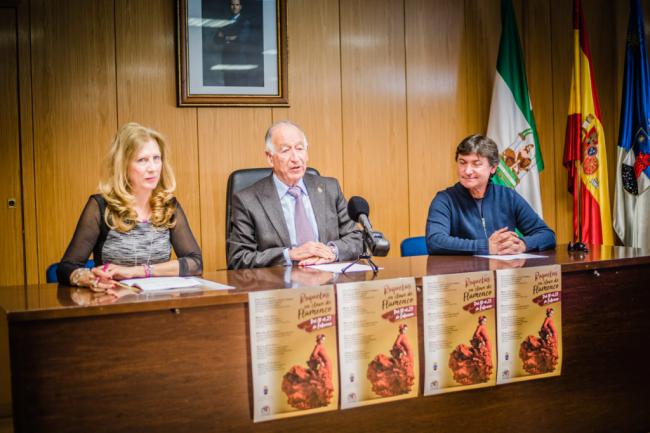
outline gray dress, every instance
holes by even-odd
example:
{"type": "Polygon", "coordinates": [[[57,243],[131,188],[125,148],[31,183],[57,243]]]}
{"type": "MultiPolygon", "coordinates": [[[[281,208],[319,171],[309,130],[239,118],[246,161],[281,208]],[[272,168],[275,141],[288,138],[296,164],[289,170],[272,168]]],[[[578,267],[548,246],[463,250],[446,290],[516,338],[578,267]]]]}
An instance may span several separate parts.
{"type": "Polygon", "coordinates": [[[132,229],[125,233],[121,233],[108,227],[103,217],[106,204],[102,196],[98,194],[90,197],[81,215],[72,239],[57,269],[58,282],[68,286],[70,274],[77,268],[84,267],[92,252],[95,265],[101,265],[107,262],[125,266],[162,263],[171,260],[171,249],[173,248],[178,259],[180,276],[198,275],[202,273],[202,257],[200,249],[193,235],[186,217],[179,203],[175,202],[174,218],[176,223],[172,229],[158,228],[147,222],[140,222],[132,229]]]}

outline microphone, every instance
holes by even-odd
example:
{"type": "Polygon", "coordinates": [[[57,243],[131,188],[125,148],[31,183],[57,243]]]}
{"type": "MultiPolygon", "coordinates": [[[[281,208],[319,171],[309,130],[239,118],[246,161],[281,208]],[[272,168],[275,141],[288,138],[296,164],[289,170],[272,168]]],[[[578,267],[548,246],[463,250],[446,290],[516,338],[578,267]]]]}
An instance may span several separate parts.
{"type": "Polygon", "coordinates": [[[385,239],[382,233],[377,231],[374,231],[368,217],[370,212],[368,202],[363,198],[358,196],[354,196],[349,199],[347,210],[349,215],[352,220],[362,225],[364,233],[364,244],[368,253],[375,256],[385,256],[389,253],[390,246],[389,240],[385,239]]]}

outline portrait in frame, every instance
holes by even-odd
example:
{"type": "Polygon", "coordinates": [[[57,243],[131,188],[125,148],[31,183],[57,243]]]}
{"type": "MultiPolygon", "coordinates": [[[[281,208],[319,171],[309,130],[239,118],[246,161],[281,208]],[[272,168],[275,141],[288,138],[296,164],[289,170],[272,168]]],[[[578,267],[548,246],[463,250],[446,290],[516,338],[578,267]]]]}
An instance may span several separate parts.
{"type": "Polygon", "coordinates": [[[288,106],[287,83],[286,0],[177,0],[178,106],[288,106]]]}

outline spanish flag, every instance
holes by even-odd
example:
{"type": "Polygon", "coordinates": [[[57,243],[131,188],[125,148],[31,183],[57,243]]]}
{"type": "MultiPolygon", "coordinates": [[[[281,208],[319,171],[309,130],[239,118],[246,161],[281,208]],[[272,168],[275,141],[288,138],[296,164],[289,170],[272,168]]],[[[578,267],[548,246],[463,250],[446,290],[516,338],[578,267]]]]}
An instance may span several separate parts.
{"type": "Polygon", "coordinates": [[[580,240],[584,243],[614,245],[607,177],[607,163],[604,131],[601,121],[601,112],[595,83],[587,34],[580,0],[574,0],[573,22],[574,44],[574,61],[569,109],[566,132],[564,156],[563,162],[568,171],[568,188],[574,199],[574,240],[580,240]]]}

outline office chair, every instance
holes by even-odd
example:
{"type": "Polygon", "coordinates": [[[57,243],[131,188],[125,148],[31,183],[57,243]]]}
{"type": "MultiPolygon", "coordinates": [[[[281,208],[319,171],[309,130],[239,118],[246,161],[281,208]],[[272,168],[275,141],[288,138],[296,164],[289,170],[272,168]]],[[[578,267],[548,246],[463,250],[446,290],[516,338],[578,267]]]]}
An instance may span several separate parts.
{"type": "MultiPolygon", "coordinates": [[[[46,273],[46,282],[49,283],[57,283],[58,281],[57,275],[57,271],[59,264],[58,262],[52,264],[47,268],[46,273]]],[[[89,259],[86,263],[85,267],[90,269],[94,267],[95,265],[94,261],[89,259]]]]}
{"type": "Polygon", "coordinates": [[[424,236],[420,236],[414,237],[407,238],[402,241],[400,245],[400,251],[402,257],[414,256],[423,255],[428,255],[428,249],[427,251],[426,241],[424,236]]]}
{"type": "MultiPolygon", "coordinates": [[[[271,175],[272,167],[266,168],[252,168],[235,170],[230,175],[227,182],[226,203],[226,222],[225,226],[226,252],[226,256],[228,256],[229,244],[229,238],[232,227],[231,224],[231,214],[232,196],[237,192],[245,188],[266,177],[271,175]]],[[[320,175],[317,169],[307,167],[306,173],[314,175],[320,175]]]]}

